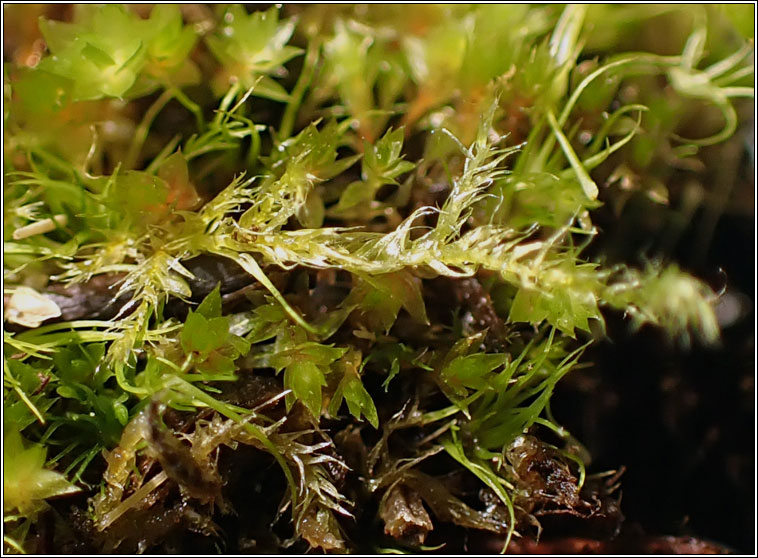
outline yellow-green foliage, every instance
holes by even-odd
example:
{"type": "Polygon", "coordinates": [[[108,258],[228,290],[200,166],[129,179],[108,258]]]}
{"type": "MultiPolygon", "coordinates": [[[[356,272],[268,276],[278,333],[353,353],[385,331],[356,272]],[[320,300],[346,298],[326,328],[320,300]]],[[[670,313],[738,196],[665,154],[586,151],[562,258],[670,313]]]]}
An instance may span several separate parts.
{"type": "MultiPolygon", "coordinates": [[[[36,65],[9,64],[5,72],[4,270],[7,286],[43,289],[52,282],[85,284],[105,274],[122,274],[112,293],[125,302],[114,319],[62,322],[5,334],[5,511],[12,521],[34,517],[47,499],[74,492],[88,464],[105,453],[108,469],[93,511],[98,529],[105,529],[139,500],[124,500],[127,474],[143,450],[147,406],[159,401],[180,410],[212,409],[216,413],[191,436],[195,459],[211,468],[209,454],[221,445],[250,444],[274,456],[286,479],[296,534],[328,551],[347,547],[338,518],[350,516],[350,504],[335,486],[326,465],[345,466],[325,451],[332,443],[318,427],[322,418],[364,422],[390,436],[395,423],[377,408],[368,375],[384,375],[383,389],[399,377],[436,386],[450,406],[419,410],[418,424],[439,429],[407,464],[389,466],[395,475],[442,449],[490,488],[508,512],[508,520],[486,528],[515,532],[513,485],[503,461],[505,448],[535,423],[558,430],[544,411],[556,383],[582,356],[577,342],[603,331],[603,307],[625,311],[635,328],[652,323],[682,341],[716,342],[719,336],[711,288],[675,266],[652,260],[644,269],[589,260],[583,250],[599,233],[591,217],[612,196],[600,180],[634,167],[652,197],[662,197],[655,169],[731,137],[739,123],[734,99],[752,96],[752,44],[731,29],[736,10],[642,6],[291,6],[258,11],[217,5],[201,21],[178,6],[155,6],[143,18],[128,6],[76,6],[72,23],[39,19],[47,50],[36,65]],[[486,329],[430,321],[430,285],[437,278],[484,278],[506,332],[493,350],[486,329]],[[221,401],[218,385],[267,367],[282,375],[286,413],[300,401],[315,430],[282,433],[263,413],[221,401]],[[247,293],[247,311],[225,315],[218,287],[195,309],[189,261],[204,254],[239,265],[261,289],[247,293]],[[683,16],[675,54],[618,51],[652,17],[672,13],[683,16]],[[307,306],[315,270],[344,287],[340,300],[315,310],[307,306]],[[680,137],[680,119],[694,106],[707,108],[717,124],[691,140],[680,137]],[[394,327],[404,313],[431,338],[445,334],[445,350],[394,327]],[[178,299],[190,306],[185,320],[165,319],[166,305],[178,299]],[[58,449],[47,468],[45,443],[58,449]]],[[[165,476],[130,487],[142,499],[166,480],[165,476]]]]}

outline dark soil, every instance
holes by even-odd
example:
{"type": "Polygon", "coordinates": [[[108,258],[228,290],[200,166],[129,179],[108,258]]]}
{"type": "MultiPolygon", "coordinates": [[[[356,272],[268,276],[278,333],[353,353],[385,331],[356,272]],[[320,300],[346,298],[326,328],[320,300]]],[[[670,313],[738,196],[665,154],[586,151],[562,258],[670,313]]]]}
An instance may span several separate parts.
{"type": "MultiPolygon", "coordinates": [[[[626,518],[625,528],[652,535],[693,536],[717,542],[739,553],[755,553],[755,334],[754,215],[725,215],[719,220],[705,257],[693,265],[693,240],[704,218],[700,212],[683,234],[673,256],[692,272],[709,281],[716,291],[726,285],[726,295],[738,310],[730,316],[720,315],[724,319],[721,346],[709,349],[695,344],[689,349],[671,342],[662,333],[651,328],[632,334],[622,315],[607,315],[609,341],[594,346],[584,357],[595,365],[589,369],[575,371],[559,384],[552,405],[557,419],[585,444],[594,459],[589,469],[595,472],[623,467],[621,508],[626,518]]],[[[630,542],[629,548],[600,548],[597,552],[646,552],[630,542]]],[[[577,540],[564,540],[564,552],[592,552],[573,547],[577,540]]],[[[707,552],[685,547],[680,548],[686,553],[707,552]]],[[[744,188],[752,188],[752,177],[744,182],[744,188]]],[[[555,552],[554,548],[542,547],[542,552],[555,552]]]]}

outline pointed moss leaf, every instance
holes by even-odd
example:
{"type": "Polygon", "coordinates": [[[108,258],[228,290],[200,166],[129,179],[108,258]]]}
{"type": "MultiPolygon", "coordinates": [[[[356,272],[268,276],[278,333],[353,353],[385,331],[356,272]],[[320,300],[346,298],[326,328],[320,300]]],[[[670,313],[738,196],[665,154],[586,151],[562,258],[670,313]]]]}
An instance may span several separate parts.
{"type": "Polygon", "coordinates": [[[421,291],[421,281],[408,270],[403,270],[398,272],[369,276],[362,276],[363,280],[374,288],[377,293],[368,297],[366,301],[367,308],[381,316],[380,320],[387,331],[391,327],[400,305],[419,323],[429,324],[421,291]]]}
{"type": "Polygon", "coordinates": [[[281,305],[274,302],[262,305],[255,309],[254,314],[263,321],[271,323],[275,323],[286,319],[286,312],[283,310],[281,305]]]}
{"type": "Polygon", "coordinates": [[[122,97],[132,86],[145,62],[145,22],[134,13],[121,6],[107,5],[94,8],[77,8],[74,23],[49,22],[42,18],[40,28],[54,56],[44,58],[37,67],[48,72],[71,79],[73,100],[98,99],[104,97],[122,97]]]}
{"type": "Polygon", "coordinates": [[[387,377],[382,384],[383,389],[387,392],[390,383],[397,375],[400,371],[400,360],[396,357],[392,362],[387,377]]]}
{"type": "Polygon", "coordinates": [[[209,319],[219,317],[221,316],[221,305],[220,284],[217,284],[215,288],[209,293],[196,309],[195,312],[209,319]]]}
{"type": "Polygon", "coordinates": [[[117,401],[113,401],[112,407],[113,409],[113,413],[117,421],[123,426],[127,424],[129,417],[127,408],[121,402],[117,401]]]}
{"type": "Polygon", "coordinates": [[[189,177],[189,172],[186,159],[181,151],[177,151],[166,159],[161,165],[157,176],[165,181],[169,188],[166,203],[179,210],[195,209],[202,201],[197,192],[189,177]]]}
{"type": "Polygon", "coordinates": [[[259,306],[254,310],[250,319],[250,329],[245,339],[250,343],[253,344],[270,339],[278,335],[287,322],[287,316],[281,305],[277,303],[272,303],[259,306]]]}
{"type": "Polygon", "coordinates": [[[249,352],[251,345],[249,341],[237,335],[230,335],[227,341],[232,350],[236,355],[243,356],[249,352]]]}
{"type": "Polygon", "coordinates": [[[195,368],[200,374],[227,375],[232,374],[237,370],[233,359],[216,351],[210,353],[208,357],[200,362],[196,363],[195,368]]]}
{"type": "Polygon", "coordinates": [[[325,366],[331,363],[342,356],[347,349],[335,347],[310,342],[302,345],[298,348],[299,358],[307,358],[318,364],[325,366]]]}
{"type": "Polygon", "coordinates": [[[373,288],[368,284],[362,287],[358,287],[358,293],[363,292],[359,308],[363,315],[363,323],[366,328],[372,331],[379,332],[389,332],[396,319],[401,306],[399,301],[388,296],[380,290],[373,288]]]}
{"type": "Polygon", "coordinates": [[[511,305],[509,320],[513,322],[523,322],[535,324],[541,323],[547,317],[548,313],[542,306],[540,293],[526,288],[520,288],[516,294],[511,305]]]}
{"type": "MultiPolygon", "coordinates": [[[[276,75],[287,61],[301,53],[301,49],[286,45],[294,30],[294,22],[290,21],[279,23],[277,7],[264,11],[258,11],[248,14],[241,5],[232,5],[227,8],[223,18],[223,23],[216,34],[207,37],[206,41],[211,51],[224,66],[230,77],[237,79],[247,88],[256,83],[258,77],[263,74],[276,75]]],[[[257,86],[254,95],[277,96],[277,89],[271,85],[273,79],[260,90],[257,86]]]]}
{"type": "MultiPolygon", "coordinates": [[[[30,408],[26,401],[20,400],[11,403],[11,398],[10,396],[5,399],[3,410],[3,419],[4,427],[10,430],[21,432],[29,426],[38,421],[38,418],[30,408]]],[[[49,408],[56,402],[55,398],[47,396],[46,392],[28,398],[42,416],[46,418],[49,408]]]]}
{"type": "Polygon", "coordinates": [[[11,373],[22,391],[28,394],[34,393],[39,387],[41,383],[41,373],[42,371],[16,359],[9,358],[4,361],[10,369],[11,373]]]}
{"type": "MultiPolygon", "coordinates": [[[[321,403],[321,386],[326,385],[325,375],[330,372],[330,365],[348,350],[344,348],[337,348],[313,342],[299,342],[288,348],[278,351],[268,359],[268,364],[278,371],[285,369],[284,386],[294,391],[287,399],[287,405],[291,407],[296,399],[301,400],[316,417],[320,417],[321,403]]],[[[287,341],[288,336],[283,336],[285,345],[293,341],[287,341]]],[[[288,338],[293,339],[298,336],[288,338]]]]}
{"type": "Polygon", "coordinates": [[[414,163],[402,160],[401,155],[403,144],[403,128],[395,130],[388,130],[383,137],[378,140],[373,147],[366,141],[364,147],[363,178],[374,180],[381,183],[394,183],[394,179],[402,174],[411,170],[415,167],[414,163]]]}
{"type": "Polygon", "coordinates": [[[509,225],[515,227],[528,227],[535,223],[549,227],[558,228],[564,225],[571,217],[584,208],[592,209],[599,206],[598,202],[590,200],[585,194],[578,181],[572,178],[563,179],[546,172],[542,172],[509,177],[499,186],[498,196],[486,201],[495,210],[502,196],[512,197],[513,201],[510,213],[508,217],[509,225]]]}
{"type": "Polygon", "coordinates": [[[208,320],[207,340],[207,347],[206,351],[216,350],[224,345],[229,337],[229,327],[228,318],[224,317],[216,317],[208,320]]]}
{"type": "Polygon", "coordinates": [[[375,169],[385,169],[397,162],[402,150],[404,136],[402,127],[395,130],[390,129],[384,135],[376,144],[374,148],[370,150],[371,154],[367,156],[366,164],[375,169]]]}
{"type": "Polygon", "coordinates": [[[381,369],[389,369],[388,376],[383,383],[382,386],[386,391],[391,380],[400,372],[401,364],[405,363],[410,365],[415,368],[431,371],[434,370],[422,361],[423,356],[426,352],[425,348],[417,351],[401,343],[388,343],[388,344],[375,347],[365,361],[370,361],[376,365],[381,369]]]}
{"type": "Polygon", "coordinates": [[[144,370],[136,376],[135,383],[137,386],[146,388],[150,391],[158,391],[163,384],[163,379],[164,375],[169,373],[169,366],[152,356],[149,356],[144,370]]]}
{"type": "Polygon", "coordinates": [[[465,387],[478,390],[485,389],[490,385],[490,373],[507,362],[509,357],[504,354],[473,354],[471,355],[457,357],[444,368],[441,373],[444,380],[453,385],[458,384],[465,387]]]}
{"type": "Polygon", "coordinates": [[[117,175],[112,195],[115,207],[123,211],[138,222],[143,221],[146,216],[150,216],[164,212],[169,192],[169,186],[162,178],[139,171],[128,171],[117,175]]]}
{"type": "Polygon", "coordinates": [[[378,428],[378,415],[376,407],[371,397],[365,388],[359,376],[353,375],[347,375],[342,381],[342,394],[348,406],[349,411],[356,419],[360,419],[362,413],[374,428],[378,428]]]}
{"type": "Polygon", "coordinates": [[[63,348],[57,351],[53,356],[53,361],[56,367],[56,373],[61,381],[73,383],[86,383],[90,376],[94,370],[94,366],[73,351],[63,348]]]}
{"type": "Polygon", "coordinates": [[[375,146],[364,140],[364,156],[362,166],[362,175],[363,181],[357,181],[349,184],[340,197],[339,203],[334,210],[338,213],[373,201],[380,188],[386,184],[397,184],[395,178],[413,169],[416,165],[400,158],[403,142],[403,129],[389,131],[377,142],[375,146]]]}
{"type": "Polygon", "coordinates": [[[53,356],[53,362],[55,366],[55,373],[62,382],[69,383],[79,383],[90,385],[103,382],[108,377],[108,372],[104,370],[102,363],[105,352],[105,343],[94,343],[86,345],[75,345],[69,348],[61,347],[53,356]]]}
{"type": "Polygon", "coordinates": [[[284,387],[293,391],[286,398],[287,409],[290,409],[296,400],[300,401],[307,407],[314,417],[319,418],[321,413],[322,399],[322,386],[326,385],[326,381],[322,369],[314,363],[305,361],[291,363],[285,370],[284,377],[284,387]]]}
{"type": "Polygon", "coordinates": [[[459,339],[445,355],[441,362],[441,365],[443,369],[449,365],[455,359],[466,355],[475,350],[479,346],[480,346],[485,336],[483,332],[481,332],[459,339]]]}
{"type": "Polygon", "coordinates": [[[375,192],[373,188],[361,181],[356,181],[349,184],[346,189],[342,192],[336,210],[345,210],[358,205],[369,202],[373,199],[375,192]]]}
{"type": "Polygon", "coordinates": [[[323,201],[310,197],[314,195],[320,198],[313,190],[316,184],[340,174],[355,163],[361,155],[349,156],[337,160],[338,149],[344,142],[343,138],[345,130],[334,122],[330,122],[320,130],[314,122],[295,137],[286,141],[268,158],[264,158],[264,163],[271,168],[271,174],[256,188],[251,207],[241,216],[239,222],[242,227],[265,231],[275,230],[284,226],[292,215],[299,215],[310,223],[320,220],[323,201]],[[310,207],[302,208],[310,203],[310,207]]]}
{"type": "Polygon", "coordinates": [[[340,174],[352,166],[362,156],[358,154],[338,159],[338,148],[345,143],[344,135],[346,131],[345,127],[332,120],[320,129],[314,123],[310,125],[297,136],[287,154],[293,158],[294,162],[308,173],[313,174],[323,181],[332,178],[340,174]]]}
{"type": "Polygon", "coordinates": [[[3,488],[3,508],[5,513],[15,513],[28,517],[43,509],[45,499],[71,494],[81,490],[71,483],[60,473],[44,468],[46,451],[42,445],[31,444],[25,448],[20,432],[10,429],[4,429],[3,488]]]}
{"type": "Polygon", "coordinates": [[[280,102],[288,102],[290,99],[290,95],[283,86],[268,76],[262,76],[256,80],[253,93],[257,96],[280,102]]]}
{"type": "MultiPolygon", "coordinates": [[[[28,121],[36,118],[47,119],[47,124],[60,114],[60,110],[68,103],[72,84],[69,79],[43,71],[25,70],[20,73],[18,78],[13,81],[12,113],[18,118],[28,121]]],[[[7,107],[11,103],[6,103],[7,107]]]]}
{"type": "Polygon", "coordinates": [[[225,317],[208,318],[196,312],[190,312],[188,316],[182,331],[181,340],[182,347],[187,353],[194,352],[204,355],[223,346],[229,336],[229,328],[228,319],[225,317]]]}
{"type": "Polygon", "coordinates": [[[320,180],[327,180],[341,174],[351,167],[360,159],[361,155],[358,154],[341,158],[329,163],[325,161],[315,161],[314,173],[320,180]]]}
{"type": "Polygon", "coordinates": [[[56,388],[56,393],[62,397],[68,399],[80,399],[81,396],[77,390],[69,385],[62,385],[56,388]]]}
{"type": "Polygon", "coordinates": [[[54,20],[50,20],[45,18],[40,18],[39,23],[39,28],[45,40],[46,45],[49,50],[54,53],[58,53],[75,40],[80,30],[77,26],[67,23],[54,20]]]}
{"type": "Polygon", "coordinates": [[[164,67],[171,68],[185,62],[195,44],[197,35],[192,26],[184,26],[180,8],[175,4],[159,4],[154,6],[146,23],[146,32],[148,55],[151,59],[159,63],[164,67]]]}
{"type": "Polygon", "coordinates": [[[561,289],[553,289],[550,295],[525,288],[519,289],[514,299],[511,307],[509,319],[515,322],[525,322],[539,325],[544,319],[569,336],[574,337],[576,328],[590,332],[589,319],[599,320],[602,324],[603,320],[599,310],[596,297],[592,290],[585,285],[568,286],[563,285],[561,289]]]}
{"type": "Polygon", "coordinates": [[[327,366],[339,358],[348,350],[344,348],[338,348],[313,342],[306,342],[272,356],[270,361],[273,367],[279,370],[287,366],[291,363],[302,362],[310,362],[320,366],[327,366]]]}
{"type": "Polygon", "coordinates": [[[351,208],[371,202],[379,189],[386,184],[397,184],[395,178],[413,169],[416,165],[400,158],[403,145],[403,130],[401,128],[396,130],[389,130],[374,146],[364,140],[363,144],[364,152],[362,171],[363,181],[352,182],[342,193],[339,202],[334,210],[338,213],[345,211],[351,208]]]}
{"type": "Polygon", "coordinates": [[[328,409],[329,414],[333,416],[337,415],[343,400],[347,402],[349,412],[359,421],[362,413],[374,428],[378,428],[378,414],[372,399],[366,390],[361,380],[360,370],[362,366],[361,351],[350,349],[335,365],[336,372],[342,372],[342,377],[331,399],[328,409]]]}
{"type": "Polygon", "coordinates": [[[181,344],[184,351],[188,354],[194,351],[199,351],[204,344],[203,336],[207,327],[207,320],[203,315],[190,311],[184,325],[181,336],[181,344]]]}
{"type": "Polygon", "coordinates": [[[564,134],[556,120],[552,111],[548,111],[547,115],[548,121],[563,151],[578,179],[586,196],[591,200],[596,200],[598,196],[599,191],[597,186],[591,178],[574,151],[569,141],[564,134]]]}

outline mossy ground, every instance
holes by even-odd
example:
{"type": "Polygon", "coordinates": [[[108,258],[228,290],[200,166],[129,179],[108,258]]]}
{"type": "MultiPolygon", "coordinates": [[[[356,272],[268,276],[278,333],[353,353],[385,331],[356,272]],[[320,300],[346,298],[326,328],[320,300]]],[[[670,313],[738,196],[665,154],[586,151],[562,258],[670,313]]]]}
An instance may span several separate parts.
{"type": "MultiPolygon", "coordinates": [[[[46,552],[300,552],[304,550],[390,552],[505,548],[510,540],[567,535],[624,541],[634,521],[650,532],[686,533],[671,521],[688,515],[688,491],[730,499],[745,478],[746,446],[729,433],[748,416],[744,370],[751,277],[741,235],[723,232],[737,218],[746,219],[755,157],[752,130],[753,30],[746,23],[752,6],[325,6],[292,4],[279,8],[190,5],[75,7],[7,6],[4,94],[4,520],[6,549],[46,552]],[[624,525],[615,468],[629,465],[631,522],[624,525]],[[638,471],[649,471],[647,495],[681,504],[647,517],[638,471]],[[681,443],[670,485],[665,440],[681,443]],[[646,355],[626,358],[627,342],[646,355]]],[[[718,526],[707,505],[693,508],[692,531],[743,546],[745,539],[718,526]]]]}

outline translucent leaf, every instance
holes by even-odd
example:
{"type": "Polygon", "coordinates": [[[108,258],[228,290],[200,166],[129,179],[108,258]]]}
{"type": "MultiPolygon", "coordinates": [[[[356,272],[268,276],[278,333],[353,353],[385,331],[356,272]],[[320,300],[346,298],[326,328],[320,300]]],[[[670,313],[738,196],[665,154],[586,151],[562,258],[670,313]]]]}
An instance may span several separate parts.
{"type": "Polygon", "coordinates": [[[229,331],[228,318],[224,317],[208,318],[197,312],[190,312],[185,323],[181,336],[181,340],[182,348],[188,353],[193,352],[197,352],[204,355],[223,346],[229,336],[229,331]]]}
{"type": "Polygon", "coordinates": [[[328,411],[332,416],[336,416],[344,398],[347,403],[350,413],[358,420],[362,413],[374,428],[378,428],[378,414],[372,399],[362,383],[359,369],[361,368],[361,352],[356,350],[350,350],[336,363],[336,371],[342,372],[343,376],[329,404],[328,411]]]}
{"type": "MultiPolygon", "coordinates": [[[[29,426],[38,421],[38,418],[25,401],[20,399],[12,403],[11,397],[7,397],[4,403],[3,412],[3,421],[6,429],[21,432],[29,426]]],[[[46,416],[48,409],[56,402],[55,398],[50,397],[45,394],[39,394],[28,398],[42,416],[46,416]]]]}
{"type": "Polygon", "coordinates": [[[401,155],[404,139],[403,128],[394,130],[390,129],[373,146],[364,141],[364,152],[363,171],[364,179],[375,180],[382,183],[391,183],[400,175],[413,169],[416,165],[408,161],[403,161],[401,155]]]}
{"type": "Polygon", "coordinates": [[[112,205],[124,212],[138,223],[151,222],[168,212],[166,204],[169,192],[169,184],[161,178],[141,171],[127,171],[117,175],[112,193],[112,205]]]}
{"type": "Polygon", "coordinates": [[[345,353],[347,349],[334,347],[313,342],[306,342],[289,351],[283,352],[283,358],[288,359],[293,362],[306,360],[322,366],[327,366],[339,358],[345,353]]]}
{"type": "MultiPolygon", "coordinates": [[[[232,5],[226,9],[223,19],[223,24],[217,33],[206,38],[206,42],[212,52],[224,66],[231,77],[236,78],[247,88],[253,85],[261,74],[274,74],[281,69],[284,63],[301,53],[301,49],[286,45],[294,30],[294,21],[279,23],[277,7],[264,11],[258,11],[248,14],[241,5],[232,5]]],[[[283,91],[278,84],[269,79],[264,83],[263,87],[252,94],[268,96],[278,96],[279,90],[283,91]]]]}
{"type": "Polygon", "coordinates": [[[3,505],[5,513],[17,513],[23,516],[32,516],[45,507],[44,500],[50,498],[68,495],[81,490],[68,481],[63,474],[44,468],[46,449],[41,445],[30,445],[25,448],[20,433],[14,430],[4,429],[3,486],[3,505]]]}
{"type": "Polygon", "coordinates": [[[98,363],[97,360],[93,363],[82,357],[81,352],[72,350],[65,348],[60,348],[53,356],[53,361],[55,364],[55,371],[60,380],[69,383],[88,383],[91,378],[98,363]]]}
{"type": "Polygon", "coordinates": [[[547,318],[548,312],[543,306],[540,293],[529,289],[521,288],[516,294],[510,308],[509,320],[515,322],[523,322],[536,324],[540,323],[547,318]]]}
{"type": "Polygon", "coordinates": [[[348,185],[340,197],[337,208],[338,211],[342,211],[370,201],[373,199],[375,191],[372,188],[362,181],[354,181],[348,185]]]}
{"type": "Polygon", "coordinates": [[[230,335],[228,341],[229,344],[233,350],[236,355],[244,355],[248,353],[251,347],[251,343],[245,339],[236,335],[230,335]]]}
{"type": "Polygon", "coordinates": [[[319,418],[321,414],[322,398],[322,386],[326,385],[326,381],[321,368],[312,362],[303,361],[291,363],[285,370],[284,379],[284,387],[293,391],[286,398],[287,409],[290,409],[296,400],[300,401],[307,407],[314,417],[319,418]]]}
{"type": "Polygon", "coordinates": [[[213,351],[206,359],[196,363],[195,368],[200,374],[221,375],[231,375],[237,370],[233,360],[217,351],[213,351]]]}
{"type": "Polygon", "coordinates": [[[168,192],[166,200],[166,204],[180,210],[196,209],[202,201],[196,190],[194,185],[189,179],[189,174],[186,160],[180,150],[167,158],[162,164],[158,172],[158,177],[165,181],[168,187],[168,192]]]}
{"type": "Polygon", "coordinates": [[[76,23],[54,23],[41,20],[40,28],[55,56],[44,58],[39,65],[42,70],[71,79],[73,86],[73,100],[97,99],[104,97],[122,97],[134,83],[145,61],[145,50],[144,46],[145,24],[138,16],[121,6],[107,5],[90,9],[76,9],[76,23]]]}
{"type": "Polygon", "coordinates": [[[72,43],[76,39],[77,35],[80,31],[77,27],[68,23],[48,19],[44,18],[40,18],[39,23],[40,30],[45,40],[47,47],[51,52],[55,53],[59,52],[72,43]]]}
{"type": "Polygon", "coordinates": [[[298,220],[303,227],[308,228],[318,228],[322,226],[324,218],[325,212],[323,200],[315,191],[311,191],[307,197],[304,204],[298,208],[296,215],[298,220]]]}
{"type": "Polygon", "coordinates": [[[356,376],[347,376],[343,379],[342,394],[348,406],[350,413],[358,420],[362,413],[374,428],[378,428],[378,416],[376,407],[371,397],[363,385],[360,378],[356,376]]]}
{"type": "Polygon", "coordinates": [[[180,8],[174,4],[159,4],[154,6],[146,23],[147,51],[150,58],[164,67],[171,68],[185,62],[195,44],[197,35],[191,26],[184,27],[180,8]]]}
{"type": "Polygon", "coordinates": [[[539,325],[544,319],[571,337],[575,337],[575,328],[590,332],[588,319],[602,320],[595,296],[590,290],[568,288],[547,293],[522,288],[517,292],[511,307],[509,319],[513,321],[519,321],[539,325]]]}
{"type": "Polygon", "coordinates": [[[403,270],[397,272],[378,275],[368,275],[362,276],[363,280],[374,288],[376,293],[369,293],[360,306],[366,311],[376,313],[383,328],[388,331],[392,325],[400,307],[406,309],[413,318],[420,323],[429,324],[421,291],[421,281],[408,270],[403,270]]]}
{"type": "Polygon", "coordinates": [[[288,102],[290,99],[290,95],[283,86],[268,76],[262,76],[256,80],[255,85],[252,93],[257,96],[281,102],[288,102]]]}
{"type": "Polygon", "coordinates": [[[97,65],[100,69],[104,69],[115,64],[115,62],[106,52],[89,43],[87,43],[82,50],[82,55],[97,65]]]}
{"type": "Polygon", "coordinates": [[[117,421],[123,426],[127,424],[129,417],[128,411],[126,407],[122,403],[117,401],[113,401],[112,406],[114,415],[117,421]]]}
{"type": "Polygon", "coordinates": [[[444,380],[450,384],[458,384],[467,388],[478,390],[486,389],[490,384],[488,376],[492,371],[505,364],[508,360],[509,356],[505,354],[489,354],[477,353],[469,355],[457,357],[454,359],[442,370],[441,375],[444,380]]]}
{"type": "Polygon", "coordinates": [[[34,393],[40,387],[42,370],[31,366],[29,364],[13,358],[5,358],[4,363],[9,369],[20,389],[27,393],[34,393]]]}
{"type": "Polygon", "coordinates": [[[221,316],[221,305],[220,284],[217,284],[215,288],[209,293],[196,309],[195,312],[209,319],[221,316]]]}

